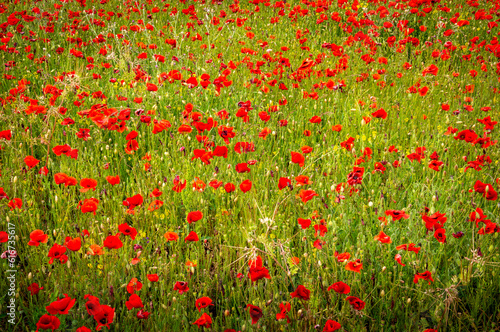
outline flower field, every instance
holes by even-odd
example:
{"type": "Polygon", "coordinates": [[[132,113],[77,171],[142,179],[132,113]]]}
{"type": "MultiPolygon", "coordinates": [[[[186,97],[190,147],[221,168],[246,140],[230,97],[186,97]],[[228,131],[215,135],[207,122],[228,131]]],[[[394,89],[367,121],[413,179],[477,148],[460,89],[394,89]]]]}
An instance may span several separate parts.
{"type": "Polygon", "coordinates": [[[500,172],[499,168],[500,70],[500,0],[319,0],[315,1],[235,0],[85,0],[15,1],[0,4],[0,49],[2,77],[0,81],[0,258],[3,279],[0,283],[0,331],[420,331],[500,331],[500,172]]]}

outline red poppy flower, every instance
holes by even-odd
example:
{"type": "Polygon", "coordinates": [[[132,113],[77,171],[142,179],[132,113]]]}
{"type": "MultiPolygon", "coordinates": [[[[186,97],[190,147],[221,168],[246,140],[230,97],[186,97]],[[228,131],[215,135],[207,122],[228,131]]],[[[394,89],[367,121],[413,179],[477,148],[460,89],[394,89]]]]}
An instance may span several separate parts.
{"type": "Polygon", "coordinates": [[[96,215],[96,211],[98,207],[99,201],[98,199],[94,198],[89,198],[82,201],[84,202],[80,201],[77,207],[81,209],[82,213],[88,213],[90,212],[96,215]]]}
{"type": "Polygon", "coordinates": [[[134,208],[143,204],[143,198],[141,194],[138,194],[131,197],[130,197],[123,201],[123,205],[127,207],[129,211],[130,210],[133,210],[134,208]]]}
{"type": "Polygon", "coordinates": [[[425,76],[428,74],[430,74],[436,76],[438,72],[438,67],[433,64],[423,70],[422,75],[425,76]]]}
{"type": "Polygon", "coordinates": [[[128,302],[127,300],[126,302],[126,306],[128,310],[131,310],[133,308],[143,308],[144,306],[141,299],[140,298],[137,294],[132,294],[129,298],[128,302]]]}
{"type": "Polygon", "coordinates": [[[40,161],[32,156],[28,156],[24,158],[24,161],[25,163],[29,168],[30,169],[37,165],[40,161]]]}
{"type": "Polygon", "coordinates": [[[174,187],[173,185],[172,190],[179,193],[183,190],[185,189],[186,185],[186,180],[183,181],[185,182],[181,182],[180,178],[177,175],[173,182],[174,183],[174,187]]]}
{"type": "Polygon", "coordinates": [[[394,222],[395,221],[402,219],[402,218],[407,219],[409,218],[409,215],[406,214],[405,211],[399,210],[389,210],[385,211],[385,213],[387,216],[391,216],[394,222]]]}
{"type": "Polygon", "coordinates": [[[93,316],[101,310],[100,306],[101,308],[100,302],[98,298],[89,294],[84,295],[84,299],[87,299],[87,301],[85,305],[88,313],[89,315],[93,316]]]}
{"type": "Polygon", "coordinates": [[[108,236],[107,236],[103,243],[103,246],[109,249],[118,249],[124,246],[123,245],[123,244],[119,237],[114,235],[110,235],[108,236]]]}
{"type": "Polygon", "coordinates": [[[36,295],[40,292],[38,291],[45,289],[42,287],[38,287],[40,286],[36,283],[32,283],[27,289],[31,294],[32,295],[36,295]]]}
{"type": "Polygon", "coordinates": [[[64,184],[65,186],[65,187],[77,185],[77,180],[74,178],[67,175],[63,173],[56,173],[54,176],[55,183],[59,185],[60,184],[64,184]]]}
{"type": "Polygon", "coordinates": [[[214,179],[214,180],[211,181],[207,184],[210,186],[215,189],[217,189],[224,184],[223,183],[222,181],[218,181],[214,179]]]}
{"type": "Polygon", "coordinates": [[[211,328],[212,320],[210,316],[208,314],[204,313],[203,313],[200,318],[193,322],[193,325],[198,325],[198,328],[203,327],[210,329],[211,328]]]}
{"type": "Polygon", "coordinates": [[[376,118],[386,119],[387,117],[387,112],[383,109],[382,108],[373,113],[372,114],[373,117],[376,118]]]}
{"type": "Polygon", "coordinates": [[[341,324],[333,320],[328,320],[325,325],[323,329],[323,332],[332,332],[340,329],[341,328],[341,324]]]}
{"type": "Polygon", "coordinates": [[[392,241],[390,237],[386,235],[383,231],[380,231],[380,233],[374,237],[374,240],[377,240],[381,242],[381,243],[385,243],[389,244],[393,242],[392,241]]]}
{"type": "Polygon", "coordinates": [[[84,193],[91,189],[94,191],[95,191],[97,185],[97,181],[94,179],[89,178],[85,178],[80,181],[80,186],[82,187],[80,190],[80,192],[84,193]]]}
{"type": "Polygon", "coordinates": [[[209,305],[213,306],[212,300],[208,297],[203,297],[196,300],[195,305],[199,312],[201,312],[201,309],[209,306],[209,305]]]}
{"type": "Polygon", "coordinates": [[[23,204],[22,200],[19,198],[13,198],[8,204],[8,205],[11,209],[11,211],[12,211],[17,208],[17,209],[21,209],[23,204]]]}
{"type": "Polygon", "coordinates": [[[47,330],[51,330],[53,331],[59,328],[60,324],[60,320],[55,316],[51,316],[47,314],[42,315],[36,325],[37,329],[36,331],[38,332],[39,329],[47,330]]]}
{"type": "Polygon", "coordinates": [[[79,328],[77,328],[75,332],[92,332],[92,330],[84,326],[83,326],[79,328]]]}
{"type": "Polygon", "coordinates": [[[81,238],[79,237],[75,237],[73,240],[70,236],[66,237],[64,245],[70,250],[75,252],[80,250],[81,246],[81,238]]]}
{"type": "Polygon", "coordinates": [[[50,257],[49,264],[52,264],[55,259],[56,259],[60,260],[61,264],[66,262],[68,258],[64,253],[66,252],[67,248],[56,243],[54,243],[54,244],[51,248],[48,253],[48,257],[50,257]]]}
{"type": "Polygon", "coordinates": [[[34,230],[34,231],[30,233],[30,240],[28,243],[28,245],[33,246],[39,246],[40,243],[47,243],[48,241],[48,235],[44,234],[45,233],[41,230],[34,230]]]}
{"type": "Polygon", "coordinates": [[[176,290],[180,293],[178,294],[182,294],[188,291],[189,291],[188,283],[186,282],[180,281],[175,283],[174,288],[173,290],[176,291],[176,290]]]}
{"type": "Polygon", "coordinates": [[[349,286],[343,282],[339,281],[340,282],[337,282],[328,287],[327,291],[333,290],[338,293],[341,294],[348,294],[350,291],[350,286],[349,286]]]}
{"type": "Polygon", "coordinates": [[[309,200],[313,199],[314,196],[320,196],[313,190],[300,190],[299,195],[298,195],[304,203],[308,202],[309,200]]]}
{"type": "Polygon", "coordinates": [[[297,218],[298,222],[302,229],[306,229],[310,226],[311,222],[311,220],[309,219],[297,218]]]}
{"type": "Polygon", "coordinates": [[[0,139],[4,139],[8,141],[10,141],[12,137],[12,135],[11,130],[3,130],[5,131],[0,131],[0,139]]]}
{"type": "Polygon", "coordinates": [[[159,276],[156,274],[147,274],[147,277],[149,281],[153,282],[157,282],[159,280],[159,276]]]}
{"type": "Polygon", "coordinates": [[[76,301],[76,299],[71,299],[67,294],[63,294],[66,296],[53,302],[48,306],[46,306],[46,310],[51,314],[53,315],[58,314],[68,314],[68,312],[74,305],[76,301]]]}
{"type": "Polygon", "coordinates": [[[151,313],[145,311],[141,309],[141,310],[138,311],[136,316],[137,316],[138,319],[148,319],[148,317],[149,317],[151,313]]]}
{"type": "Polygon", "coordinates": [[[235,166],[235,168],[236,172],[241,173],[249,173],[251,171],[247,163],[240,163],[235,166]]]}
{"type": "Polygon", "coordinates": [[[362,263],[361,263],[360,259],[356,259],[355,261],[348,262],[346,266],[345,267],[346,270],[356,272],[356,273],[360,273],[360,271],[363,267],[362,263]]]}
{"type": "Polygon", "coordinates": [[[321,122],[322,121],[321,117],[317,116],[313,116],[309,121],[311,123],[312,123],[316,124],[321,122]]]}
{"type": "Polygon", "coordinates": [[[296,289],[293,293],[290,294],[292,298],[298,298],[307,301],[310,299],[310,290],[309,290],[305,287],[302,285],[298,285],[296,289]]]}
{"type": "Polygon", "coordinates": [[[141,287],[143,286],[141,282],[139,282],[137,278],[132,278],[129,282],[126,287],[128,293],[130,294],[134,294],[136,290],[137,291],[138,291],[143,288],[141,287]]]}
{"type": "Polygon", "coordinates": [[[118,225],[118,229],[121,234],[125,236],[130,236],[133,241],[138,233],[136,229],[132,227],[125,223],[118,225]]]}
{"type": "Polygon", "coordinates": [[[93,316],[95,320],[96,320],[98,324],[96,328],[97,331],[101,331],[99,330],[104,326],[105,326],[109,329],[110,328],[109,323],[110,325],[113,321],[115,313],[115,309],[107,305],[101,305],[99,308],[98,312],[93,316]]]}
{"type": "Polygon", "coordinates": [[[395,257],[396,262],[402,266],[406,266],[406,265],[402,263],[402,256],[400,254],[396,254],[395,257]]]}
{"type": "Polygon", "coordinates": [[[346,299],[351,305],[355,310],[362,310],[365,306],[365,302],[358,298],[353,296],[348,296],[346,299]]]}
{"type": "Polygon", "coordinates": [[[338,124],[333,126],[332,127],[332,131],[340,132],[342,129],[342,125],[338,124]]]}
{"type": "Polygon", "coordinates": [[[304,157],[301,153],[291,151],[291,161],[294,163],[300,164],[298,165],[303,168],[305,159],[304,157]]]}
{"type": "Polygon", "coordinates": [[[440,243],[445,243],[446,241],[446,237],[445,232],[447,231],[443,228],[440,228],[436,230],[435,229],[434,236],[440,243]]]}
{"type": "Polygon", "coordinates": [[[308,146],[305,146],[301,147],[301,149],[302,153],[307,154],[311,153],[313,150],[313,148],[308,146]]]}
{"type": "Polygon", "coordinates": [[[276,320],[278,320],[287,319],[287,323],[289,323],[291,322],[289,317],[287,315],[288,311],[289,313],[291,309],[291,304],[288,302],[284,303],[280,303],[279,308],[280,306],[280,313],[276,314],[276,320]]]}
{"type": "Polygon", "coordinates": [[[196,232],[195,231],[191,231],[188,235],[184,240],[186,241],[184,242],[195,242],[199,241],[199,238],[196,232]]]}
{"type": "Polygon", "coordinates": [[[347,252],[339,254],[336,251],[334,255],[336,257],[338,262],[341,263],[346,261],[349,260],[350,256],[350,253],[347,252]]]}
{"type": "Polygon", "coordinates": [[[250,260],[248,264],[249,266],[249,270],[248,277],[251,279],[252,283],[259,280],[264,278],[269,279],[271,279],[269,272],[263,265],[262,258],[258,255],[255,260],[250,260]]]}
{"type": "Polygon", "coordinates": [[[321,250],[326,243],[327,242],[319,239],[318,239],[314,241],[313,245],[316,249],[321,250]]]}
{"type": "Polygon", "coordinates": [[[249,313],[251,317],[252,321],[252,324],[256,324],[258,321],[263,315],[263,313],[260,307],[252,305],[253,304],[248,304],[246,308],[249,308],[249,313]]]}
{"type": "Polygon", "coordinates": [[[430,282],[434,282],[433,278],[432,277],[431,272],[427,271],[424,272],[415,274],[413,282],[416,283],[418,283],[419,279],[421,279],[429,281],[429,285],[432,283],[430,282]]]}
{"type": "Polygon", "coordinates": [[[278,182],[278,189],[281,190],[285,188],[286,187],[291,186],[291,180],[285,177],[280,177],[279,181],[278,182]]]}
{"type": "Polygon", "coordinates": [[[147,83],[147,91],[158,91],[158,86],[152,83],[147,83]]]}
{"type": "Polygon", "coordinates": [[[0,187],[0,199],[9,199],[8,195],[5,192],[3,187],[0,187]]]}
{"type": "Polygon", "coordinates": [[[440,213],[440,211],[436,212],[430,216],[425,215],[422,215],[422,219],[425,223],[425,225],[426,229],[431,230],[436,230],[440,228],[444,227],[444,223],[448,220],[445,216],[447,214],[443,213],[440,213]]]}
{"type": "Polygon", "coordinates": [[[252,187],[252,182],[249,180],[244,180],[240,185],[240,190],[244,193],[248,192],[252,187]]]}
{"type": "Polygon", "coordinates": [[[168,242],[173,241],[177,241],[178,237],[178,234],[174,232],[166,232],[164,235],[164,236],[167,240],[168,242]]]}
{"type": "Polygon", "coordinates": [[[297,181],[296,185],[299,186],[304,186],[312,183],[313,182],[309,181],[309,177],[304,175],[300,175],[296,177],[295,178],[296,182],[297,181]]]}
{"type": "Polygon", "coordinates": [[[228,183],[224,185],[224,188],[227,193],[229,193],[234,192],[236,188],[234,184],[230,183],[228,183]]]}
{"type": "Polygon", "coordinates": [[[320,237],[324,237],[327,232],[327,227],[325,225],[321,224],[316,224],[318,225],[314,225],[315,233],[316,238],[318,235],[318,231],[320,237]]]}

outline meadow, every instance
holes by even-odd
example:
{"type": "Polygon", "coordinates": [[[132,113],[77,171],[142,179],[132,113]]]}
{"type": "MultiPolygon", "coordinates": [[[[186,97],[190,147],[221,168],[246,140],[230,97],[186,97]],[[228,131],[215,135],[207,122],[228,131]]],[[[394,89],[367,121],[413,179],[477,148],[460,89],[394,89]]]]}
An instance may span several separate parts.
{"type": "Polygon", "coordinates": [[[0,331],[9,331],[419,331],[500,331],[500,173],[499,168],[500,2],[472,0],[319,0],[315,1],[233,0],[106,0],[14,1],[0,3],[0,49],[2,77],[0,84],[0,262],[0,331]]]}

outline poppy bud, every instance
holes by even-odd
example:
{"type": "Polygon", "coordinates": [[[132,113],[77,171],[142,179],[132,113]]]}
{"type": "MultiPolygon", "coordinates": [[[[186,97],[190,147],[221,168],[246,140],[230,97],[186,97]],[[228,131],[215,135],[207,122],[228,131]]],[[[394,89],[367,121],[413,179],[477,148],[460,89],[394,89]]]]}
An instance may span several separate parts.
{"type": "Polygon", "coordinates": [[[266,302],[266,306],[268,306],[272,303],[272,299],[266,302]]]}
{"type": "Polygon", "coordinates": [[[54,228],[53,233],[54,237],[56,237],[57,233],[55,229],[54,228]]]}
{"type": "Polygon", "coordinates": [[[408,298],[407,300],[407,304],[410,304],[411,300],[411,298],[408,298]]]}
{"type": "Polygon", "coordinates": [[[227,308],[224,312],[224,314],[227,318],[230,314],[230,312],[227,308]]]}
{"type": "Polygon", "coordinates": [[[386,266],[383,266],[382,271],[383,273],[386,269],[386,266]]]}
{"type": "Polygon", "coordinates": [[[174,302],[176,302],[176,297],[173,297],[172,300],[174,302]]]}
{"type": "MultiPolygon", "coordinates": [[[[32,275],[31,271],[28,275],[28,279],[29,281],[32,277],[32,275]]],[[[491,250],[490,249],[490,251],[491,251],[491,250]]]]}
{"type": "Polygon", "coordinates": [[[13,183],[16,183],[17,181],[17,176],[14,176],[13,181],[13,183]]]}
{"type": "Polygon", "coordinates": [[[385,291],[383,290],[381,290],[380,295],[380,297],[384,297],[385,295],[385,291]]]}

